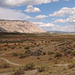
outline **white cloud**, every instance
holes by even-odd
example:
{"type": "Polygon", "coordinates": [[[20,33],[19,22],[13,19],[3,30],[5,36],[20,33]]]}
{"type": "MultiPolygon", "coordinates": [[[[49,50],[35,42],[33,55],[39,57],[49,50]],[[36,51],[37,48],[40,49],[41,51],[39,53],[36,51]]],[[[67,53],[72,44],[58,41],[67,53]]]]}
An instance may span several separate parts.
{"type": "Polygon", "coordinates": [[[75,14],[75,7],[73,8],[64,7],[62,8],[58,11],[53,12],[55,13],[48,15],[50,16],[63,17],[67,15],[71,15],[75,14]]]}
{"type": "Polygon", "coordinates": [[[34,18],[36,19],[42,19],[47,17],[49,16],[43,15],[39,15],[34,18]]]}
{"type": "Polygon", "coordinates": [[[4,19],[17,20],[22,20],[31,19],[31,17],[22,13],[21,11],[13,10],[12,9],[0,8],[0,19],[4,19]]]}
{"type": "Polygon", "coordinates": [[[69,23],[75,23],[75,13],[74,15],[70,16],[66,19],[69,23]]]}
{"type": "Polygon", "coordinates": [[[71,1],[69,0],[63,0],[66,1],[71,1]]]}
{"type": "Polygon", "coordinates": [[[64,19],[57,19],[54,21],[52,22],[57,23],[70,23],[71,25],[71,23],[75,24],[75,15],[71,15],[73,16],[69,16],[68,18],[64,19]]]}
{"type": "Polygon", "coordinates": [[[61,30],[67,32],[75,32],[75,25],[69,25],[61,27],[61,30]]]}
{"type": "Polygon", "coordinates": [[[51,0],[54,2],[60,1],[58,0],[51,0]]]}
{"type": "Polygon", "coordinates": [[[47,23],[46,25],[46,23],[42,25],[38,25],[41,27],[54,27],[55,25],[51,23],[47,23]]]}
{"type": "Polygon", "coordinates": [[[56,20],[52,22],[56,23],[65,23],[67,21],[64,19],[56,19],[56,20]]]}
{"type": "Polygon", "coordinates": [[[28,5],[26,9],[26,10],[23,11],[27,12],[31,13],[29,12],[35,12],[33,13],[37,12],[41,12],[41,10],[39,8],[35,7],[31,6],[33,5],[28,5]]]}
{"type": "Polygon", "coordinates": [[[37,5],[35,4],[39,5],[37,4],[50,3],[52,1],[50,0],[0,0],[0,6],[3,7],[11,7],[16,6],[27,5],[31,5],[29,4],[33,5],[37,5]]]}
{"type": "Polygon", "coordinates": [[[35,24],[48,31],[58,31],[71,32],[75,32],[75,25],[67,25],[63,26],[52,24],[54,23],[49,23],[37,22],[32,22],[35,24]]]}
{"type": "MultiPolygon", "coordinates": [[[[59,0],[0,0],[0,7],[12,7],[25,5],[38,5],[47,3],[51,3],[53,1],[54,2],[61,1],[59,0]]],[[[65,1],[70,1],[68,0],[62,0],[65,1]]]]}
{"type": "Polygon", "coordinates": [[[59,29],[58,28],[62,30],[65,31],[71,32],[75,32],[75,7],[72,8],[64,7],[62,8],[58,11],[57,11],[52,14],[50,14],[50,16],[63,17],[64,17],[64,19],[62,18],[58,18],[52,22],[55,23],[64,23],[65,24],[66,23],[68,25],[61,27],[63,26],[57,27],[55,28],[59,29]],[[61,28],[62,28],[63,29],[61,29],[61,28]]]}
{"type": "Polygon", "coordinates": [[[33,22],[34,24],[39,25],[43,25],[45,23],[41,22],[33,22]]]}

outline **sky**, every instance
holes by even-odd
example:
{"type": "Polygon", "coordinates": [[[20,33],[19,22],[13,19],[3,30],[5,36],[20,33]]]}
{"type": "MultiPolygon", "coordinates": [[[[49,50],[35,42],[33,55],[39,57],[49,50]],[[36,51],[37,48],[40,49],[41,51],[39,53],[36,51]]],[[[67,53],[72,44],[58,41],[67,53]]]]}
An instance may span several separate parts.
{"type": "Polygon", "coordinates": [[[32,22],[41,28],[47,31],[58,31],[71,32],[75,32],[75,0],[0,0],[0,19],[16,20],[24,20],[32,22]]]}

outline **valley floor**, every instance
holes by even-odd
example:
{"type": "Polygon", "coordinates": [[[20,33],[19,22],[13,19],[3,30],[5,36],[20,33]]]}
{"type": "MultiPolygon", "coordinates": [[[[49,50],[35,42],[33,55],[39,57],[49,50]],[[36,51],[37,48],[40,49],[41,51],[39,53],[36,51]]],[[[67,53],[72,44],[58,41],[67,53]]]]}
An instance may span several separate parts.
{"type": "Polygon", "coordinates": [[[48,33],[38,34],[13,34],[9,33],[11,34],[3,33],[5,34],[1,34],[0,39],[0,75],[75,75],[75,35],[66,34],[53,33],[53,34],[48,33]]]}

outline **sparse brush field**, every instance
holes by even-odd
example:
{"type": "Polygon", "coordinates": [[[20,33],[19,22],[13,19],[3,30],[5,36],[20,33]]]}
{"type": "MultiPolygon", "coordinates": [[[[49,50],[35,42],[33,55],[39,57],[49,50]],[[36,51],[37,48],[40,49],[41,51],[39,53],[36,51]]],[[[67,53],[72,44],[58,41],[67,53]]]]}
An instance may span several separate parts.
{"type": "Polygon", "coordinates": [[[11,33],[0,33],[0,75],[5,75],[3,74],[8,75],[75,75],[75,34],[57,33],[52,33],[54,34],[49,33],[35,34],[27,34],[11,33]]]}

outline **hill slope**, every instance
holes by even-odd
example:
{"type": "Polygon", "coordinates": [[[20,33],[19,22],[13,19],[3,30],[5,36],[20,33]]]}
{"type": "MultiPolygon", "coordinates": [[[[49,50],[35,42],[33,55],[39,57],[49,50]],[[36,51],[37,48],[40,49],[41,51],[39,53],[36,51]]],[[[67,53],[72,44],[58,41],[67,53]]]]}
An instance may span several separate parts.
{"type": "Polygon", "coordinates": [[[39,33],[46,32],[44,30],[38,27],[34,24],[30,22],[26,21],[20,21],[16,20],[18,21],[14,20],[0,20],[0,32],[13,32],[26,33],[39,33]]]}

